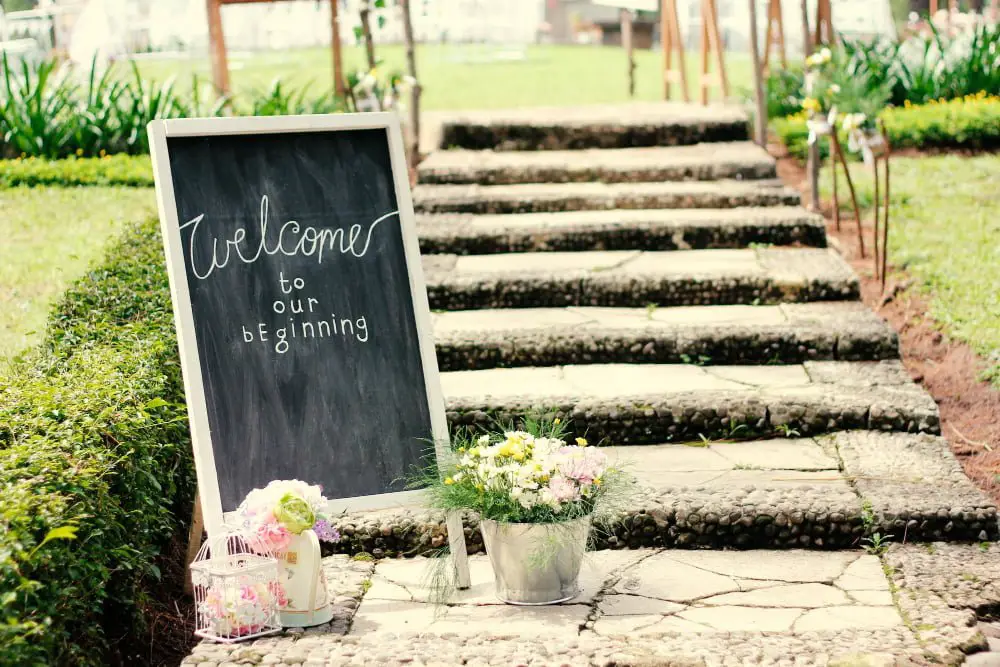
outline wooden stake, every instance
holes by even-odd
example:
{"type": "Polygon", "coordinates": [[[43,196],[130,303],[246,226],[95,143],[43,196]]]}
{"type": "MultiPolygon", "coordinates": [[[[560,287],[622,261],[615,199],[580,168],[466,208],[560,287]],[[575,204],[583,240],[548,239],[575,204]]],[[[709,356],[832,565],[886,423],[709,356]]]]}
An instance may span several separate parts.
{"type": "Polygon", "coordinates": [[[370,25],[371,0],[362,0],[359,16],[360,20],[367,61],[369,71],[376,69],[376,59],[375,59],[373,38],[370,25]]]}
{"type": "Polygon", "coordinates": [[[701,48],[702,68],[701,91],[701,103],[707,106],[709,86],[715,82],[715,77],[710,77],[710,54],[714,54],[717,62],[717,79],[720,86],[723,100],[729,98],[729,88],[725,68],[724,56],[718,24],[716,0],[702,0],[702,19],[701,48]]]}
{"type": "MultiPolygon", "coordinates": [[[[185,564],[187,566],[194,562],[200,548],[205,528],[201,507],[200,496],[197,492],[194,499],[191,523],[189,529],[188,543],[185,564]]],[[[188,595],[193,595],[193,583],[191,577],[190,569],[186,568],[185,573],[184,593],[188,595]]]]}
{"type": "MultiPolygon", "coordinates": [[[[879,248],[879,213],[880,209],[879,184],[879,156],[874,156],[872,165],[874,180],[873,203],[873,240],[875,275],[877,280],[881,277],[880,268],[880,260],[881,254],[879,248]]],[[[859,235],[860,233],[861,223],[859,219],[859,235]]],[[[862,252],[862,258],[865,253],[862,252]]]]}
{"type": "Polygon", "coordinates": [[[206,0],[206,4],[209,33],[209,49],[211,61],[213,83],[219,95],[227,95],[230,91],[229,73],[221,14],[221,7],[220,0],[206,0]]]}
{"type": "Polygon", "coordinates": [[[932,19],[934,15],[937,12],[939,7],[938,0],[929,0],[929,12],[932,19]]]}
{"type": "Polygon", "coordinates": [[[861,226],[862,219],[852,178],[845,157],[838,139],[835,132],[830,134],[833,147],[840,162],[843,167],[858,227],[858,238],[861,257],[865,257],[865,252],[861,226]]]}
{"type": "Polygon", "coordinates": [[[756,0],[748,0],[748,4],[750,31],[750,42],[751,62],[753,70],[755,105],[756,110],[755,117],[755,139],[759,146],[765,147],[767,140],[767,109],[764,94],[763,81],[758,43],[756,7],[756,0]]]}
{"type": "Polygon", "coordinates": [[[887,252],[889,221],[890,199],[890,166],[891,146],[889,142],[888,136],[885,131],[884,123],[879,119],[880,132],[882,133],[886,148],[885,152],[884,161],[885,185],[883,223],[882,252],[881,265],[882,263],[881,289],[884,294],[885,289],[887,272],[887,252]]]}
{"type": "MultiPolygon", "coordinates": [[[[837,154],[834,149],[833,144],[836,138],[831,138],[830,143],[830,163],[832,178],[833,213],[836,231],[841,231],[841,224],[839,208],[838,186],[837,167],[837,154]]],[[[832,131],[835,135],[837,129],[834,127],[832,131]]]]}
{"type": "MultiPolygon", "coordinates": [[[[765,37],[765,45],[763,57],[763,68],[767,69],[771,52],[774,46],[778,46],[783,70],[788,68],[787,61],[786,49],[783,26],[781,0],[769,0],[767,10],[767,23],[765,37]]],[[[754,21],[752,25],[757,25],[754,21]]]]}
{"type": "Polygon", "coordinates": [[[635,69],[636,65],[634,60],[632,31],[633,25],[633,19],[631,10],[622,8],[620,11],[621,33],[622,37],[622,45],[626,53],[627,63],[627,71],[628,93],[630,98],[634,97],[635,85],[635,69]]]}
{"type": "Polygon", "coordinates": [[[677,17],[676,0],[663,0],[661,11],[661,36],[664,70],[664,99],[669,101],[671,94],[671,82],[680,82],[683,100],[690,103],[690,97],[686,75],[685,50],[681,36],[677,17]],[[672,70],[672,57],[676,51],[678,70],[672,70]]]}
{"type": "Polygon", "coordinates": [[[816,22],[814,43],[817,45],[821,44],[830,45],[835,41],[835,36],[833,31],[832,22],[831,0],[818,0],[817,9],[817,18],[816,22]]]}
{"type": "Polygon", "coordinates": [[[420,116],[419,112],[420,98],[422,90],[417,75],[414,39],[410,8],[410,0],[400,0],[403,25],[407,67],[409,76],[413,78],[413,82],[410,93],[409,116],[410,133],[408,151],[411,168],[415,168],[420,161],[419,147],[420,143],[420,116]]]}
{"type": "MultiPolygon", "coordinates": [[[[808,156],[807,171],[810,193],[809,209],[815,212],[820,209],[818,180],[819,180],[819,154],[817,141],[808,146],[808,156]]],[[[801,0],[801,8],[804,57],[808,57],[811,52],[808,7],[808,0],[801,0]]]]}
{"type": "Polygon", "coordinates": [[[343,74],[338,11],[338,0],[330,0],[331,14],[331,42],[333,75],[334,87],[336,96],[341,100],[346,100],[345,80],[343,74]]]}

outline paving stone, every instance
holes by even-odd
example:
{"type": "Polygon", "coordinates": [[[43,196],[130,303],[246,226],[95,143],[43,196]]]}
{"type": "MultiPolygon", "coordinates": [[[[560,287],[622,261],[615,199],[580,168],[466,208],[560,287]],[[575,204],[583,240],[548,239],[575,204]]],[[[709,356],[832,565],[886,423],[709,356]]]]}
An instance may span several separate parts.
{"type": "MultiPolygon", "coordinates": [[[[670,552],[661,557],[707,572],[727,577],[790,583],[830,583],[839,576],[849,564],[861,558],[857,552],[817,552],[796,550],[772,552],[746,551],[740,552],[704,551],[686,551],[670,552]]],[[[887,589],[887,583],[883,580],[883,586],[887,589]]]]}
{"type": "Polygon", "coordinates": [[[740,590],[739,585],[732,577],[705,571],[695,566],[665,558],[658,557],[645,560],[629,570],[614,587],[616,593],[638,595],[673,602],[681,603],[740,590]]]}
{"type": "Polygon", "coordinates": [[[648,251],[732,248],[745,248],[754,244],[791,245],[826,247],[825,227],[822,218],[798,206],[753,206],[732,208],[715,208],[609,209],[506,214],[441,213],[417,215],[417,229],[421,250],[426,254],[476,255],[507,252],[534,252],[644,249],[648,251]]]}
{"type": "Polygon", "coordinates": [[[793,624],[803,613],[801,609],[773,609],[727,606],[705,608],[692,608],[678,614],[678,618],[695,622],[720,631],[731,632],[747,631],[752,632],[785,632],[790,630],[793,624]]]}
{"type": "Polygon", "coordinates": [[[686,608],[680,604],[638,595],[620,594],[615,594],[604,597],[598,605],[599,612],[606,616],[629,616],[638,615],[642,616],[671,614],[686,608]]]}
{"type": "Polygon", "coordinates": [[[539,107],[482,111],[453,111],[430,114],[424,123],[426,134],[421,137],[421,145],[430,150],[434,148],[452,148],[512,150],[552,150],[687,145],[702,142],[742,141],[749,138],[746,114],[739,106],[704,106],[666,102],[631,102],[626,104],[602,105],[584,105],[573,107],[539,107]]]}
{"type": "Polygon", "coordinates": [[[776,179],[763,179],[751,181],[734,180],[639,183],[531,183],[508,185],[418,185],[413,188],[413,206],[417,213],[511,214],[547,212],[624,209],[681,209],[704,208],[712,209],[763,206],[795,206],[800,204],[800,194],[776,179]]]}
{"type": "Polygon", "coordinates": [[[856,628],[860,629],[883,628],[903,625],[903,621],[895,607],[891,606],[875,607],[854,605],[852,606],[831,606],[807,611],[795,621],[794,628],[796,632],[824,631],[856,628]]]}
{"type": "Polygon", "coordinates": [[[816,359],[834,359],[861,361],[897,358],[899,341],[890,327],[861,304],[852,301],[774,306],[748,306],[744,305],[647,308],[615,308],[587,307],[467,310],[439,312],[432,314],[439,365],[442,370],[470,370],[500,367],[541,366],[581,363],[672,363],[737,364],[793,363],[816,359]]]}
{"type": "Polygon", "coordinates": [[[828,249],[788,248],[779,251],[784,257],[801,259],[796,269],[765,265],[757,250],[701,250],[666,252],[606,251],[566,253],[519,253],[458,257],[439,255],[423,257],[430,306],[435,310],[584,306],[630,307],[740,304],[765,305],[784,302],[836,301],[858,297],[858,279],[842,258],[828,249]]]}
{"type": "Polygon", "coordinates": [[[639,444],[703,438],[753,437],[774,434],[808,435],[830,431],[860,428],[937,432],[940,423],[933,400],[916,384],[859,387],[818,382],[791,367],[764,366],[735,372],[720,366],[592,364],[539,368],[503,368],[442,373],[442,384],[447,402],[448,417],[456,431],[536,413],[563,419],[574,435],[584,435],[597,444],[639,444]],[[752,374],[753,384],[724,378],[727,373],[747,379],[752,374]],[[790,382],[791,377],[806,378],[799,385],[790,382]]]}
{"type": "Polygon", "coordinates": [[[558,151],[481,151],[457,150],[435,151],[420,163],[417,174],[419,183],[436,184],[489,184],[546,183],[599,181],[608,183],[618,182],[776,178],[775,160],[764,149],[749,141],[704,143],[684,146],[558,151]]]}
{"type": "Polygon", "coordinates": [[[870,556],[859,558],[853,562],[844,570],[842,575],[834,582],[837,587],[847,591],[887,591],[885,575],[880,562],[877,558],[870,556]]]}
{"type": "Polygon", "coordinates": [[[892,594],[888,591],[880,590],[850,590],[849,595],[851,598],[860,604],[870,606],[891,606],[893,602],[892,594]]]}
{"type": "Polygon", "coordinates": [[[815,608],[849,604],[851,601],[844,592],[831,585],[816,583],[776,585],[745,592],[730,593],[703,599],[699,603],[709,606],[767,607],[800,608],[815,608]]]}

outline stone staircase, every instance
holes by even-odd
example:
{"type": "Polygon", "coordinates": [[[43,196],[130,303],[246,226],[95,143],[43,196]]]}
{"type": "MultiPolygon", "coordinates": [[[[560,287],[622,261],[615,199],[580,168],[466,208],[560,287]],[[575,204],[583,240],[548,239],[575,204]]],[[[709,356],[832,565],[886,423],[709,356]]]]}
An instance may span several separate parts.
{"type": "MultiPolygon", "coordinates": [[[[899,540],[992,540],[998,537],[996,506],[968,481],[941,436],[936,404],[901,367],[896,333],[859,302],[859,279],[839,255],[826,247],[823,219],[802,209],[798,194],[776,180],[775,161],[747,138],[747,120],[739,109],[636,103],[624,115],[621,107],[471,113],[441,122],[437,149],[420,165],[413,195],[450,425],[456,431],[537,414],[563,419],[572,432],[608,449],[635,472],[642,487],[616,521],[596,535],[597,547],[856,547],[876,532],[899,540]]],[[[441,516],[406,509],[344,517],[342,550],[387,555],[420,553],[445,544],[441,516]]],[[[473,553],[483,548],[474,517],[467,517],[467,541],[473,553]]]]}

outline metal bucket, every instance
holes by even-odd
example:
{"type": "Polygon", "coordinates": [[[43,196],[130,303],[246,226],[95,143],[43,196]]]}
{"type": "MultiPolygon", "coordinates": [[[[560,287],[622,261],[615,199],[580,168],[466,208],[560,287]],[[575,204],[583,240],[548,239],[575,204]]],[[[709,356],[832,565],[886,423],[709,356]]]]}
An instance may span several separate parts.
{"type": "Polygon", "coordinates": [[[495,574],[497,597],[504,602],[517,605],[543,605],[564,602],[579,595],[578,579],[592,517],[586,516],[574,520],[551,524],[501,523],[491,520],[481,520],[481,527],[485,546],[495,574]]]}

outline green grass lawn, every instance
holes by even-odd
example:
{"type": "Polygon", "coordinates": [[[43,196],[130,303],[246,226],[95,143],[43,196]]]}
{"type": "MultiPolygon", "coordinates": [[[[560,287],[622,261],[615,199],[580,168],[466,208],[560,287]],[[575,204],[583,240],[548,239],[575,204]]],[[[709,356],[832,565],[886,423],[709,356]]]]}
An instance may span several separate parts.
{"type": "MultiPolygon", "coordinates": [[[[417,49],[417,69],[423,88],[423,108],[429,110],[610,103],[628,101],[624,50],[618,47],[550,45],[528,46],[524,61],[460,62],[459,57],[487,53],[479,46],[419,45],[417,49]]],[[[267,88],[276,77],[300,87],[310,83],[322,91],[332,87],[331,55],[329,49],[300,49],[257,53],[250,55],[230,54],[231,80],[235,92],[267,88]]],[[[194,60],[141,60],[138,67],[145,78],[161,80],[176,74],[178,86],[189,87],[193,73],[205,82],[211,81],[208,57],[194,60]]],[[[637,50],[636,54],[636,100],[658,100],[662,98],[662,60],[659,51],[637,50]]],[[[738,97],[752,86],[749,59],[741,54],[729,53],[727,57],[727,72],[733,97],[738,97]]],[[[379,45],[375,54],[384,61],[382,70],[403,72],[405,68],[404,51],[402,45],[379,45]]],[[[700,65],[698,54],[689,52],[686,62],[692,99],[697,100],[700,65]]],[[[347,71],[363,67],[364,56],[362,47],[345,45],[342,52],[347,71]]]]}
{"type": "MultiPolygon", "coordinates": [[[[991,364],[992,381],[1000,388],[1000,189],[1000,154],[977,157],[950,156],[894,159],[892,163],[889,262],[904,269],[917,280],[930,302],[930,314],[948,335],[968,343],[991,364]]],[[[872,201],[872,181],[870,169],[857,162],[851,168],[861,205],[868,209],[872,201]]],[[[827,167],[820,182],[825,196],[830,197],[830,175],[827,167]]],[[[849,207],[843,182],[840,191],[842,208],[849,207]]]]}
{"type": "Polygon", "coordinates": [[[155,215],[155,200],[152,189],[107,187],[67,188],[50,187],[0,189],[0,237],[3,241],[0,250],[0,360],[20,352],[40,338],[50,306],[70,282],[81,275],[102,256],[105,248],[124,224],[155,215]]]}

